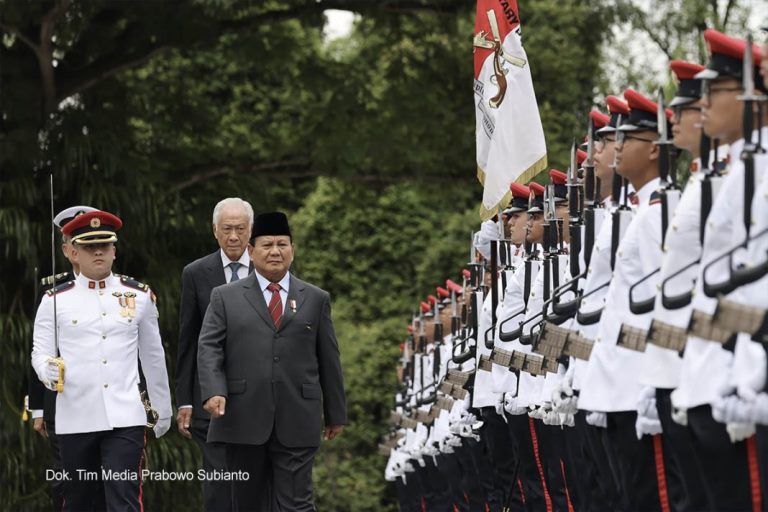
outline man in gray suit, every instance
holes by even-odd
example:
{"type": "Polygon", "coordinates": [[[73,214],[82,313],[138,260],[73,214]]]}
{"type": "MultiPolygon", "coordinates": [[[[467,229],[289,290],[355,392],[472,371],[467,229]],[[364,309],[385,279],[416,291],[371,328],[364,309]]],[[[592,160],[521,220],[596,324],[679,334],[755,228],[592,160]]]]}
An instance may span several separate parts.
{"type": "Polygon", "coordinates": [[[330,297],[328,293],[291,275],[288,271],[293,260],[294,250],[287,218],[282,212],[261,214],[255,220],[248,250],[256,272],[247,278],[214,289],[204,318],[198,346],[198,368],[204,408],[211,413],[208,441],[226,443],[228,471],[247,471],[250,480],[234,483],[235,511],[314,511],[312,488],[312,463],[322,437],[328,441],[339,435],[347,421],[345,395],[338,346],[331,318],[330,297]]]}
{"type": "MultiPolygon", "coordinates": [[[[203,469],[207,472],[226,470],[226,455],[224,446],[218,443],[207,443],[210,415],[203,409],[198,376],[197,359],[198,338],[211,293],[214,287],[248,277],[253,268],[246,250],[252,229],[254,213],[250,204],[239,198],[227,198],[220,201],[213,210],[212,226],[219,248],[213,253],[198,259],[186,266],[183,271],[180,311],[180,330],[176,370],[176,399],[178,406],[177,422],[179,432],[187,439],[194,438],[203,453],[203,469]]],[[[209,512],[222,512],[232,510],[231,485],[228,481],[204,480],[203,485],[204,511],[209,512]]]]}

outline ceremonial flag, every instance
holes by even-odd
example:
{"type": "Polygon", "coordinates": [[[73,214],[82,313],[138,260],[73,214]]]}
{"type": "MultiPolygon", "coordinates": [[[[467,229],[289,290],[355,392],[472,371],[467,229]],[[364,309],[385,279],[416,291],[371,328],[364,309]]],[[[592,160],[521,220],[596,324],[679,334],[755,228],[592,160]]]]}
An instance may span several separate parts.
{"type": "Polygon", "coordinates": [[[511,198],[510,185],[515,181],[524,183],[547,167],[546,146],[527,57],[522,45],[517,0],[477,0],[474,46],[474,96],[476,107],[476,154],[478,178],[484,186],[481,214],[482,219],[487,219],[498,213],[498,208],[506,205],[511,198]]]}

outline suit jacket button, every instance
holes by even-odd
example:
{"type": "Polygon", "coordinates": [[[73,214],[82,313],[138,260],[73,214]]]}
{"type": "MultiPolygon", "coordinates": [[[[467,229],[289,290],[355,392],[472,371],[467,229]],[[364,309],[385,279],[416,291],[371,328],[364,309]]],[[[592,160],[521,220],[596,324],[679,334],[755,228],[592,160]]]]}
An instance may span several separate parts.
{"type": "Polygon", "coordinates": [[[273,357],[273,361],[275,362],[279,362],[280,358],[278,356],[274,356],[276,357],[273,357]]]}
{"type": "Polygon", "coordinates": [[[279,338],[280,336],[279,332],[278,334],[277,332],[274,336],[275,338],[279,338]]]}

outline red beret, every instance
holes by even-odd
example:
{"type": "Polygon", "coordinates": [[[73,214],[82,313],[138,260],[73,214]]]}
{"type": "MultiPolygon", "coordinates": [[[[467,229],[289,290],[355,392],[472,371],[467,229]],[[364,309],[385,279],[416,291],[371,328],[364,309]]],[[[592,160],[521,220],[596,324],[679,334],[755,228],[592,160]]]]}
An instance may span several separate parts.
{"type": "Polygon", "coordinates": [[[588,155],[587,152],[584,151],[580,149],[577,149],[576,152],[577,162],[579,165],[583,163],[586,159],[588,155]]]}
{"type": "Polygon", "coordinates": [[[428,302],[432,304],[434,304],[438,302],[438,300],[435,296],[430,294],[429,296],[428,294],[428,302]]]}
{"type": "Polygon", "coordinates": [[[633,89],[629,88],[624,91],[624,96],[629,106],[630,110],[640,110],[656,114],[658,108],[656,103],[633,89]]]}
{"type": "Polygon", "coordinates": [[[696,74],[705,69],[705,66],[695,63],[688,62],[680,60],[672,60],[670,63],[670,68],[676,76],[678,80],[686,80],[694,78],[696,74]]]}
{"type": "Polygon", "coordinates": [[[465,278],[469,279],[471,277],[471,273],[469,270],[465,269],[462,270],[462,274],[465,278]]]}
{"type": "MultiPolygon", "coordinates": [[[[746,41],[742,39],[732,37],[711,28],[704,31],[704,36],[709,48],[710,54],[722,54],[739,60],[743,59],[746,41]]],[[[753,43],[752,50],[754,63],[755,67],[761,63],[762,55],[759,45],[753,43]]]]}
{"type": "Polygon", "coordinates": [[[438,286],[437,285],[436,290],[439,296],[444,298],[450,296],[450,292],[445,288],[438,286]]]}
{"type": "Polygon", "coordinates": [[[422,313],[426,313],[431,311],[432,309],[432,307],[427,303],[423,301],[421,301],[420,304],[420,306],[422,313]]]}
{"type": "Polygon", "coordinates": [[[122,226],[122,222],[120,218],[108,212],[98,210],[79,215],[63,226],[61,230],[63,234],[72,237],[72,243],[84,244],[107,243],[117,241],[116,233],[122,226]]]}
{"type": "Polygon", "coordinates": [[[565,185],[567,181],[567,177],[565,173],[561,171],[554,169],[550,169],[549,174],[552,183],[556,185],[565,185]]]}
{"type": "Polygon", "coordinates": [[[542,196],[543,198],[545,187],[539,184],[540,183],[533,182],[528,183],[528,188],[537,196],[542,196]]]}
{"type": "Polygon", "coordinates": [[[454,292],[459,294],[463,292],[463,288],[459,285],[453,281],[447,278],[446,283],[446,287],[450,290],[454,292]]]}
{"type": "Polygon", "coordinates": [[[595,129],[600,128],[608,124],[610,117],[607,115],[600,112],[596,110],[591,110],[589,116],[592,120],[593,126],[595,129]]]}
{"type": "Polygon", "coordinates": [[[527,186],[517,183],[512,183],[510,189],[514,197],[516,197],[528,199],[530,194],[530,190],[527,186]]]}
{"type": "Polygon", "coordinates": [[[630,108],[627,103],[623,100],[613,95],[609,95],[606,99],[606,104],[608,109],[612,114],[615,113],[625,116],[629,114],[630,108]]]}

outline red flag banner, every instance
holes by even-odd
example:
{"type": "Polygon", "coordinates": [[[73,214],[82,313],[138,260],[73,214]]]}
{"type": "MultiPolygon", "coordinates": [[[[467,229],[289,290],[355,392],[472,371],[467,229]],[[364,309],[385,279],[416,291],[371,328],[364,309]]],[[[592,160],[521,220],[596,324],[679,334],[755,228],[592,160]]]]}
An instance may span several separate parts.
{"type": "Polygon", "coordinates": [[[527,57],[522,45],[518,5],[516,0],[478,0],[473,44],[474,50],[474,96],[476,108],[476,154],[478,178],[484,187],[483,197],[480,214],[483,219],[488,219],[497,213],[499,208],[505,206],[511,199],[510,185],[515,181],[525,183],[547,167],[547,158],[545,141],[527,57]]]}

